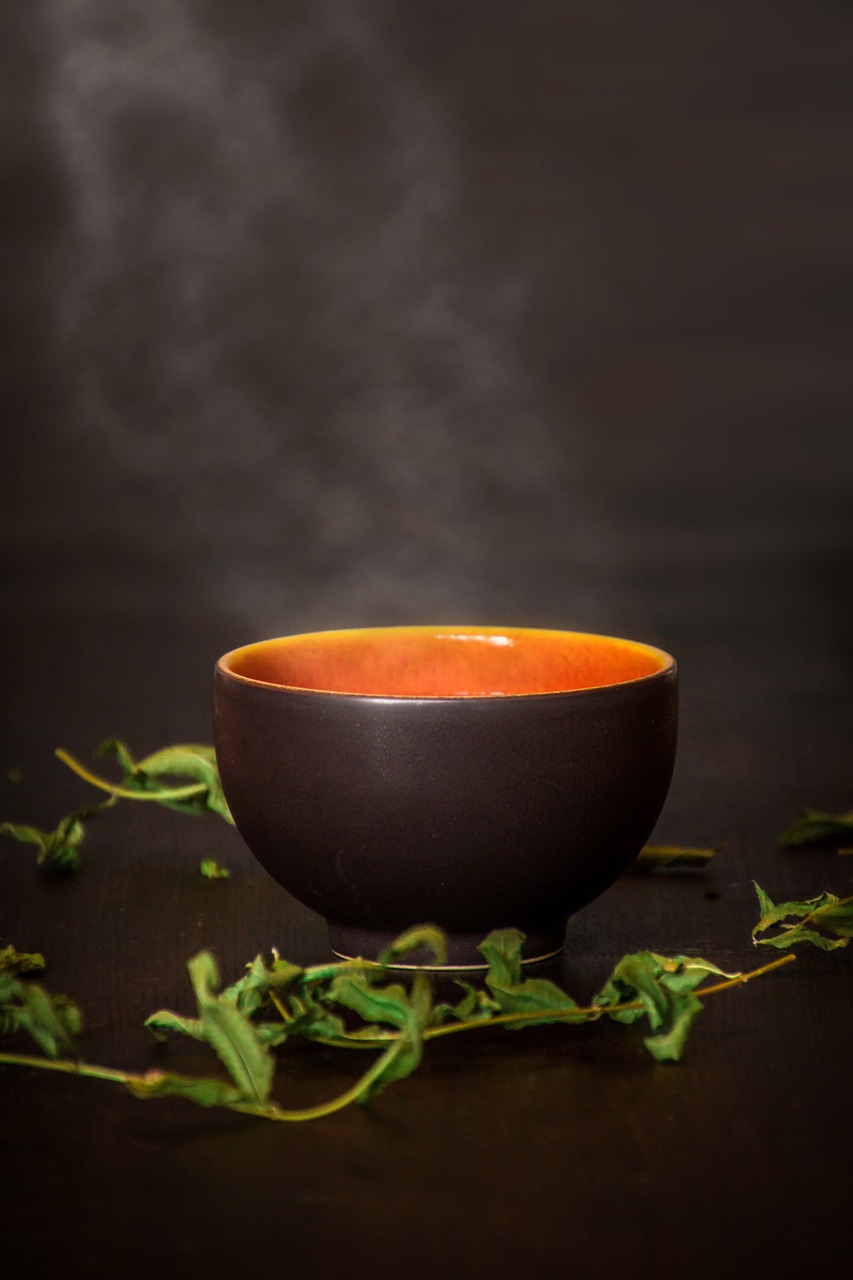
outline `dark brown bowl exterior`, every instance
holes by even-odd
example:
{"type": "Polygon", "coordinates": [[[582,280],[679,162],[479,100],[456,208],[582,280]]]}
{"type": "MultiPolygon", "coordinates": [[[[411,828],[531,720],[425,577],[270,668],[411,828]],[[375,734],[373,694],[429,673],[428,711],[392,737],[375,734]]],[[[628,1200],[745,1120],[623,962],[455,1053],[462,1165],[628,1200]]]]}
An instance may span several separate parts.
{"type": "Polygon", "coordinates": [[[621,684],[563,693],[508,697],[390,698],[297,690],[238,679],[217,665],[214,690],[214,742],[225,794],[239,831],[258,860],[281,886],[327,920],[334,950],[368,957],[409,926],[429,921],[451,934],[451,964],[477,963],[476,943],[493,928],[516,926],[528,934],[528,958],[561,947],[567,918],[610,886],[637,855],[654,827],[670,786],[677,739],[677,674],[674,664],[649,676],[621,684]]]}

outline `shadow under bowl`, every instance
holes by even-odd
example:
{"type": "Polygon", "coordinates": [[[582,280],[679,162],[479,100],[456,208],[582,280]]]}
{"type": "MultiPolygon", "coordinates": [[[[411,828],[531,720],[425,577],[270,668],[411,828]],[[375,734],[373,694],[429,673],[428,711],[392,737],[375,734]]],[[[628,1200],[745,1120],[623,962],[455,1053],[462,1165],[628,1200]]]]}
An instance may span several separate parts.
{"type": "Polygon", "coordinates": [[[673,657],[649,645],[613,637],[531,628],[419,626],[353,629],[281,637],[243,646],[219,658],[214,674],[214,739],[222,784],[238,830],[257,860],[283,888],[327,921],[331,947],[339,955],[375,959],[396,936],[415,924],[435,923],[449,935],[448,968],[483,967],[478,945],[493,928],[517,927],[525,933],[524,960],[539,960],[561,950],[568,918],[607,889],[637,856],[657,821],[670,785],[677,739],[677,671],[673,657]]]}

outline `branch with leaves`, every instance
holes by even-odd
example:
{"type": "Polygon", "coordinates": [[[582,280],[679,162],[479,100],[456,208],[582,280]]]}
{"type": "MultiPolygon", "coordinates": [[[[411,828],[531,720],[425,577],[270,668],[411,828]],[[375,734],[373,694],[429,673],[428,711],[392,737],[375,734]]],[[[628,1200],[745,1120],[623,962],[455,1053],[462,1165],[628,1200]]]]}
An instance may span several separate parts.
{"type": "MultiPolygon", "coordinates": [[[[81,808],[62,818],[54,830],[46,832],[32,826],[5,822],[0,825],[0,833],[19,842],[35,845],[38,849],[37,864],[47,874],[74,872],[79,868],[79,853],[87,823],[121,800],[132,800],[159,804],[177,812],[192,816],[216,815],[233,825],[233,819],[224,796],[213,747],[205,744],[179,744],[159,750],[139,760],[134,759],[124,742],[109,738],[96,749],[96,756],[114,760],[119,767],[120,777],[114,781],[95,773],[63,749],[57,749],[55,755],[83,780],[108,796],[102,803],[81,808]]],[[[201,871],[210,878],[220,878],[223,870],[210,860],[201,871]]]]}
{"type": "Polygon", "coordinates": [[[65,997],[53,995],[11,970],[0,974],[0,1034],[26,1033],[45,1056],[0,1051],[0,1064],[36,1067],[120,1083],[138,1099],[181,1097],[204,1107],[220,1107],[280,1122],[318,1119],[354,1103],[364,1103],[417,1068],[430,1039],[497,1026],[513,1029],[545,1024],[581,1025],[606,1017],[621,1024],[647,1020],[646,1048],[659,1063],[681,1059],[689,1032],[707,996],[736,988],[795,959],[792,953],[750,972],[727,973],[709,961],[682,955],[667,957],[646,950],[623,958],[599,992],[584,1006],[547,978],[522,976],[522,932],[512,929],[492,932],[479,946],[488,967],[482,986],[458,978],[461,995],[455,1003],[437,1001],[431,971],[417,968],[403,981],[389,969],[418,947],[428,947],[438,966],[446,959],[446,936],[432,925],[409,930],[376,962],[352,960],[303,968],[273,954],[270,960],[257,955],[239,980],[221,991],[217,965],[211,953],[202,950],[187,965],[197,1007],[190,1017],[161,1008],[145,1022],[159,1040],[178,1033],[209,1045],[229,1076],[198,1078],[158,1070],[136,1073],[88,1064],[73,1055],[73,1041],[83,1025],[79,1009],[65,997]],[[300,1039],[342,1049],[375,1049],[379,1056],[348,1090],[324,1103],[292,1111],[271,1098],[280,1049],[300,1039]]]}
{"type": "Polygon", "coordinates": [[[846,946],[853,935],[853,897],[840,898],[827,891],[812,899],[775,904],[766,892],[754,882],[762,917],[753,929],[753,941],[758,945],[766,945],[781,949],[788,948],[802,942],[809,942],[824,950],[832,950],[846,946]]]}

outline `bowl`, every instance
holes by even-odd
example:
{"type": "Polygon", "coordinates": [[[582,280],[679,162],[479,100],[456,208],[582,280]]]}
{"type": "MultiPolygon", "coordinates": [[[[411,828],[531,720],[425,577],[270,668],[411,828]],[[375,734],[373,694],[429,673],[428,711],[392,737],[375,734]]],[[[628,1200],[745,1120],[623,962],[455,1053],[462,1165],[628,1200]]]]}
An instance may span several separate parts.
{"type": "Polygon", "coordinates": [[[417,924],[434,923],[448,934],[449,968],[483,967],[478,944],[494,928],[516,927],[526,935],[523,958],[531,963],[561,950],[569,917],[605,891],[635,859],[658,820],[671,780],[677,737],[677,669],[672,656],[648,644],[609,636],[529,627],[395,625],[282,636],[239,647],[220,658],[214,672],[214,740],[222,784],[238,830],[261,866],[292,896],[325,919],[334,954],[375,959],[401,931],[417,924]]]}

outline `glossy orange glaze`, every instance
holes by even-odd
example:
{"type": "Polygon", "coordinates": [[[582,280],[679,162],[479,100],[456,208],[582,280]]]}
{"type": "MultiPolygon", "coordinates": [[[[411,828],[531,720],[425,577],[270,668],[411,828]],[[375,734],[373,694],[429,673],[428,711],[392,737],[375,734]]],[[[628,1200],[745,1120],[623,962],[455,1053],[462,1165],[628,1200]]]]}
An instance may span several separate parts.
{"type": "Polygon", "coordinates": [[[653,647],[623,639],[563,631],[523,628],[443,627],[415,626],[328,631],[278,638],[249,645],[225,655],[221,662],[223,669],[246,680],[300,689],[381,697],[471,697],[525,695],[567,691],[618,684],[650,676],[673,665],[668,655],[653,647]]]}

